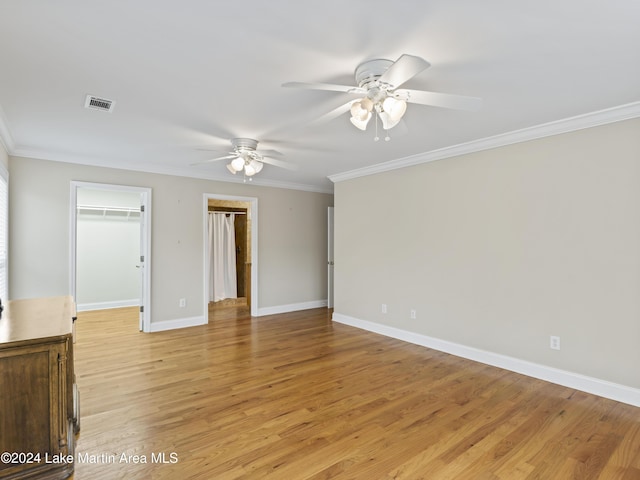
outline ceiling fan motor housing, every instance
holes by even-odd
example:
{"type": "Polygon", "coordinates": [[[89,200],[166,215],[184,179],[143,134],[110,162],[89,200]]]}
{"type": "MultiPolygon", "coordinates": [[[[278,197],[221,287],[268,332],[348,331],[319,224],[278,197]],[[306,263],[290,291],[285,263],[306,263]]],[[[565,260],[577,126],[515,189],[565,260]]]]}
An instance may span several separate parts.
{"type": "MultiPolygon", "coordinates": [[[[386,59],[374,59],[362,63],[355,69],[355,78],[358,85],[362,88],[366,88],[366,85],[377,80],[381,76],[383,75],[394,62],[386,59]]],[[[394,88],[390,85],[390,89],[394,88]]]]}
{"type": "Polygon", "coordinates": [[[238,151],[255,151],[258,145],[258,141],[254,139],[246,138],[232,138],[231,141],[233,148],[238,151]]]}

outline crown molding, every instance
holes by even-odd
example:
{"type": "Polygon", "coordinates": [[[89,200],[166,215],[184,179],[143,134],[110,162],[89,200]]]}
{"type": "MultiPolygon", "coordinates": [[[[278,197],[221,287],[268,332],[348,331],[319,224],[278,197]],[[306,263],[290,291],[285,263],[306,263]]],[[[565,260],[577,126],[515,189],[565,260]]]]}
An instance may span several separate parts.
{"type": "Polygon", "coordinates": [[[334,183],[430,162],[509,145],[607,124],[640,117],[640,101],[555,121],[502,134],[414,155],[383,163],[332,175],[328,177],[334,183]]]}
{"type": "Polygon", "coordinates": [[[288,182],[277,181],[255,177],[250,181],[245,182],[243,176],[217,175],[185,169],[177,167],[163,166],[151,163],[141,164],[130,164],[124,161],[94,157],[81,156],[70,154],[53,153],[35,149],[17,148],[7,150],[12,157],[20,157],[98,167],[167,175],[215,181],[284,189],[290,189],[318,193],[333,194],[332,186],[326,187],[288,182]]]}
{"type": "MultiPolygon", "coordinates": [[[[402,158],[383,163],[327,176],[334,183],[453,157],[532,140],[640,117],[640,101],[568,118],[464,143],[402,158]]],[[[89,158],[66,154],[54,154],[43,151],[16,147],[3,112],[0,105],[0,140],[10,156],[32,158],[78,164],[194,178],[232,183],[245,183],[242,178],[231,178],[227,176],[213,175],[201,172],[186,172],[182,169],[151,164],[132,166],[122,161],[118,162],[111,159],[89,158]]],[[[255,178],[250,184],[258,186],[298,190],[318,193],[333,194],[333,188],[255,178]]]]}
{"type": "MultiPolygon", "coordinates": [[[[243,177],[233,177],[208,174],[204,172],[187,172],[183,169],[152,164],[140,165],[131,165],[124,161],[114,161],[113,159],[93,158],[71,154],[53,153],[36,149],[23,148],[16,146],[8,126],[7,119],[0,104],[0,142],[9,156],[45,160],[100,167],[169,175],[232,183],[245,184],[243,177]]],[[[333,185],[325,187],[313,185],[277,181],[259,178],[254,178],[249,184],[257,186],[304,191],[316,193],[333,194],[333,185]]]]}

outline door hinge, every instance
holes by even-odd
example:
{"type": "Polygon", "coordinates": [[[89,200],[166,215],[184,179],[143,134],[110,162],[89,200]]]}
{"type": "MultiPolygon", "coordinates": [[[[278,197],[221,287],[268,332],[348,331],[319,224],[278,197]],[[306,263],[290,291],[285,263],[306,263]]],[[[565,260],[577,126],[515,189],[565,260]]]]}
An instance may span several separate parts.
{"type": "Polygon", "coordinates": [[[144,313],[144,306],[141,305],[140,308],[140,313],[144,313]]]}
{"type": "Polygon", "coordinates": [[[140,262],[143,263],[144,261],[144,257],[142,254],[140,257],[140,262]]]}
{"type": "Polygon", "coordinates": [[[145,211],[145,206],[143,205],[141,205],[140,210],[141,213],[144,213],[145,211]]]}

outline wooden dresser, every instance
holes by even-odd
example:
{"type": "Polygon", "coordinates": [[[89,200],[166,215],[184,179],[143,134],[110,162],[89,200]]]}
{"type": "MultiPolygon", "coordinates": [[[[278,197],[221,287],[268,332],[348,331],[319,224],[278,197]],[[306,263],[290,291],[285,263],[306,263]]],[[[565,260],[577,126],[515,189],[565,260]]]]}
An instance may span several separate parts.
{"type": "Polygon", "coordinates": [[[73,356],[73,338],[75,314],[75,305],[71,296],[10,301],[5,307],[0,320],[0,456],[0,479],[21,479],[25,478],[56,479],[66,478],[72,474],[75,437],[79,430],[78,399],[75,383],[73,356]]]}

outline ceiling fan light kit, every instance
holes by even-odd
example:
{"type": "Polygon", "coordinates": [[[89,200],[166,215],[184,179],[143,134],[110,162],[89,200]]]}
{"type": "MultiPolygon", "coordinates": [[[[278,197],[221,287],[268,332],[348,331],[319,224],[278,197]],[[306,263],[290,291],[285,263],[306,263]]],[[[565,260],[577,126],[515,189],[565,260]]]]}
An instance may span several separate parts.
{"type": "Polygon", "coordinates": [[[379,117],[382,123],[383,129],[388,130],[396,126],[400,121],[406,111],[406,103],[404,100],[395,98],[387,95],[383,100],[374,104],[370,98],[366,97],[361,100],[353,102],[351,109],[351,123],[361,130],[365,131],[373,111],[379,117]]]}
{"type": "Polygon", "coordinates": [[[238,151],[239,156],[235,158],[227,165],[227,169],[233,174],[244,171],[244,176],[251,177],[259,172],[263,169],[262,157],[254,151],[239,148],[238,151]]]}

